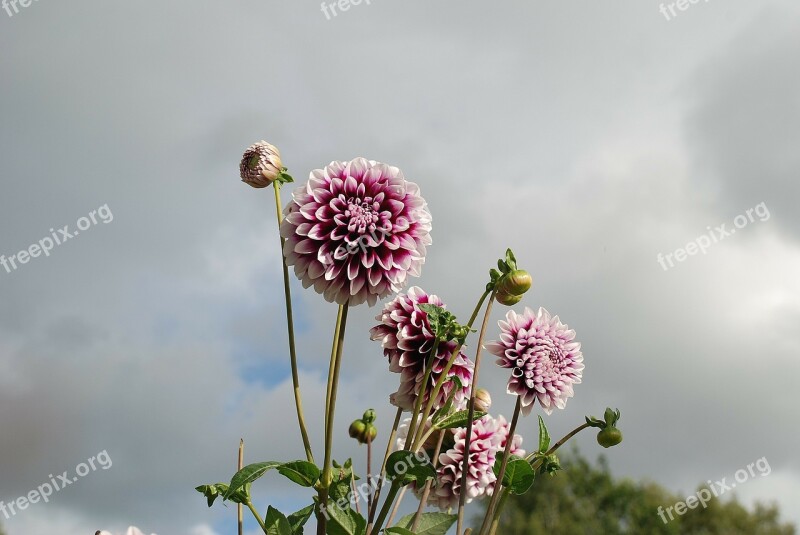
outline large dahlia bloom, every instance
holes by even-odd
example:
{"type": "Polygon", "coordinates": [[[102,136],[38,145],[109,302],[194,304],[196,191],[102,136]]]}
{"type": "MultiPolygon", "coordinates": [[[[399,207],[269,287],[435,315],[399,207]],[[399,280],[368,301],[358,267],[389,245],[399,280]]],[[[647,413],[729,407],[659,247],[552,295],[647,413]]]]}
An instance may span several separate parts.
{"type": "Polygon", "coordinates": [[[502,367],[513,369],[507,387],[508,393],[521,396],[523,414],[529,414],[537,398],[544,411],[549,415],[555,407],[563,409],[568,398],[573,396],[573,384],[580,383],[584,367],[580,344],[573,341],[576,333],[560,322],[558,316],[551,316],[547,310],[541,308],[535,313],[527,306],[522,315],[509,310],[505,321],[500,321],[500,339],[486,344],[486,349],[498,357],[497,363],[502,367]]]}
{"type": "MultiPolygon", "coordinates": [[[[486,415],[473,423],[469,452],[468,471],[466,483],[467,504],[474,499],[492,495],[498,479],[492,470],[497,458],[503,454],[509,434],[509,425],[503,416],[493,417],[486,415]]],[[[461,490],[462,469],[465,450],[466,428],[454,429],[454,446],[439,455],[439,465],[437,469],[437,486],[431,493],[429,502],[443,510],[457,507],[461,490]]],[[[525,451],[521,449],[522,437],[515,434],[510,449],[510,455],[525,456],[525,451]]]]}
{"type": "Polygon", "coordinates": [[[288,265],[292,266],[305,288],[312,286],[331,303],[356,305],[366,302],[372,306],[379,299],[402,290],[409,275],[418,276],[426,255],[426,246],[430,245],[431,216],[416,184],[406,180],[398,168],[362,158],[357,158],[349,162],[332,162],[325,168],[312,171],[307,184],[295,190],[292,200],[286,208],[280,235],[286,239],[284,254],[288,265]]]}
{"type": "MultiPolygon", "coordinates": [[[[426,364],[434,345],[435,336],[431,329],[426,312],[419,308],[419,304],[432,304],[444,308],[444,303],[435,295],[429,295],[418,287],[411,287],[406,294],[401,294],[385,305],[381,313],[376,318],[380,323],[370,330],[371,340],[380,340],[386,356],[390,362],[389,370],[400,374],[400,385],[397,391],[390,396],[390,402],[394,405],[409,411],[413,408],[422,386],[426,364]]],[[[462,409],[466,403],[472,378],[474,365],[467,356],[460,351],[448,373],[448,377],[457,376],[461,381],[463,387],[454,394],[454,405],[462,409]]],[[[423,402],[428,403],[434,386],[451,355],[458,346],[454,341],[439,343],[423,402]]],[[[450,381],[444,383],[434,404],[434,408],[441,407],[454,387],[454,383],[450,381]]]]}

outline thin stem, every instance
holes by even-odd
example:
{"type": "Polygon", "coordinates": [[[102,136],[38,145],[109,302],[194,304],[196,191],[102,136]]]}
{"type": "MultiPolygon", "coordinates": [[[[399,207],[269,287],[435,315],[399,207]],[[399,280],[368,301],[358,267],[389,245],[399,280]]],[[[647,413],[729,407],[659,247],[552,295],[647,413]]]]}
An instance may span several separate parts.
{"type": "Polygon", "coordinates": [[[482,352],[482,345],[494,301],[495,293],[492,292],[484,317],[477,345],[473,376],[470,391],[468,413],[468,417],[465,438],[465,453],[463,461],[460,488],[462,491],[459,496],[457,529],[456,533],[460,533],[463,527],[466,501],[466,492],[462,492],[467,488],[467,477],[469,469],[469,457],[471,437],[474,417],[475,403],[475,395],[477,388],[482,352]]]}
{"type": "Polygon", "coordinates": [[[504,450],[500,468],[497,478],[495,488],[488,507],[484,519],[479,535],[484,535],[487,531],[491,522],[489,519],[493,519],[497,505],[498,498],[502,493],[502,483],[506,470],[510,454],[511,447],[514,441],[514,436],[520,413],[522,400],[521,396],[517,396],[517,399],[513,416],[506,440],[506,445],[504,450]]]}
{"type": "Polygon", "coordinates": [[[330,358],[330,362],[327,382],[324,417],[324,429],[327,430],[328,425],[329,407],[334,378],[333,375],[333,371],[335,367],[335,361],[338,349],[339,340],[338,335],[342,321],[342,316],[344,312],[344,308],[340,305],[338,309],[334,332],[330,358]]]}
{"type": "Polygon", "coordinates": [[[379,533],[388,514],[392,504],[400,488],[399,482],[398,484],[396,479],[391,486],[388,494],[374,525],[373,533],[379,533]]]}
{"type": "Polygon", "coordinates": [[[351,472],[351,487],[353,495],[355,499],[356,512],[360,515],[361,514],[360,507],[360,498],[357,492],[355,480],[355,474],[351,472]]]}
{"type": "MultiPolygon", "coordinates": [[[[306,455],[309,462],[314,463],[313,455],[304,415],[299,379],[296,350],[291,294],[288,267],[283,252],[285,241],[284,237],[280,237],[286,311],[290,358],[294,397],[299,426],[306,455]]],[[[279,230],[283,218],[281,209],[280,186],[280,181],[274,181],[274,187],[276,206],[276,213],[279,230]]]]}
{"type": "MultiPolygon", "coordinates": [[[[372,441],[370,436],[367,436],[367,482],[371,482],[372,476],[372,441]]],[[[367,490],[367,511],[371,510],[372,504],[372,490],[371,485],[368,485],[367,490]]]]}
{"type": "Polygon", "coordinates": [[[385,478],[385,471],[387,462],[393,448],[393,447],[403,410],[398,407],[390,434],[384,458],[382,463],[380,475],[374,497],[372,507],[369,512],[367,535],[370,535],[372,528],[372,523],[377,511],[377,504],[379,500],[385,478]]]}
{"type": "MultiPolygon", "coordinates": [[[[411,529],[412,533],[416,531],[423,511],[427,504],[427,501],[429,497],[433,480],[427,480],[422,496],[421,495],[419,506],[413,521],[411,529]]],[[[433,457],[433,466],[435,470],[438,465],[438,460],[445,434],[445,430],[441,430],[439,436],[433,457]]]]}
{"type": "MultiPolygon", "coordinates": [[[[547,451],[543,456],[548,456],[553,454],[569,440],[583,430],[593,426],[588,423],[585,423],[580,426],[576,428],[566,435],[547,451]]],[[[531,461],[536,454],[536,452],[529,454],[526,458],[526,460],[531,461]]],[[[542,464],[538,460],[533,466],[535,468],[542,464]]]]}
{"type": "MultiPolygon", "coordinates": [[[[463,342],[455,348],[442,371],[436,383],[423,412],[423,417],[421,421],[426,421],[432,410],[434,404],[444,383],[448,379],[448,374],[463,345],[463,342]]],[[[483,293],[473,312],[467,325],[470,330],[485,300],[492,291],[488,290],[483,293]]],[[[422,433],[418,433],[411,449],[415,451],[419,444],[419,438],[422,433]]]]}
{"type": "Polygon", "coordinates": [[[387,521],[387,526],[391,526],[398,512],[401,503],[408,489],[408,486],[404,486],[401,490],[387,521]]]}
{"type": "Polygon", "coordinates": [[[264,522],[250,500],[248,500],[247,505],[249,509],[257,521],[261,528],[264,533],[267,534],[267,529],[264,522]]]}
{"type": "Polygon", "coordinates": [[[500,519],[500,514],[511,492],[507,489],[504,489],[496,510],[490,529],[490,535],[494,535],[496,532],[499,525],[500,519]]]}
{"type": "MultiPolygon", "coordinates": [[[[243,507],[240,502],[237,506],[237,519],[238,535],[243,535],[243,507]]],[[[238,454],[238,461],[237,466],[239,471],[241,471],[243,467],[243,463],[244,445],[243,439],[240,439],[240,444],[238,454]]]]}
{"type": "MultiPolygon", "coordinates": [[[[329,390],[326,399],[325,438],[325,452],[321,488],[319,493],[320,503],[320,509],[324,511],[327,506],[329,489],[332,479],[331,468],[333,433],[333,426],[338,385],[344,342],[344,338],[349,307],[345,304],[339,307],[333,345],[333,356],[329,373],[329,390]]],[[[327,524],[327,518],[321,513],[318,517],[318,535],[325,535],[327,524]]]]}
{"type": "Polygon", "coordinates": [[[440,342],[438,337],[434,342],[431,352],[426,362],[425,371],[422,382],[420,384],[420,390],[417,395],[414,406],[407,436],[404,445],[404,449],[408,449],[410,445],[414,443],[414,439],[418,428],[424,429],[424,421],[418,421],[418,419],[428,383],[430,378],[440,342]]]}

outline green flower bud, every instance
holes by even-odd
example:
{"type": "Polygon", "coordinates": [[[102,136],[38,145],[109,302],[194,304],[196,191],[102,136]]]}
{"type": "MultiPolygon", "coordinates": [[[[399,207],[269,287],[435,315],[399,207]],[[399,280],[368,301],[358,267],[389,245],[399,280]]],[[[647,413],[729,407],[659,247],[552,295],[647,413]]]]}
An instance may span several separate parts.
{"type": "Polygon", "coordinates": [[[622,433],[616,427],[610,426],[603,429],[598,433],[597,438],[598,444],[605,448],[615,446],[621,443],[623,438],[622,433]]]}
{"type": "Polygon", "coordinates": [[[369,424],[375,421],[376,417],[376,413],[373,409],[369,409],[363,414],[362,419],[365,423],[369,424]]]}
{"type": "Polygon", "coordinates": [[[362,443],[361,437],[363,436],[366,431],[367,425],[363,420],[359,419],[351,423],[350,427],[348,432],[350,437],[355,439],[362,443]]]}
{"type": "Polygon", "coordinates": [[[513,295],[506,292],[501,289],[495,294],[495,298],[497,301],[499,303],[506,306],[512,306],[518,303],[522,300],[523,295],[513,295]]]}
{"type": "Polygon", "coordinates": [[[377,428],[371,423],[365,422],[364,420],[358,419],[351,424],[348,431],[350,437],[356,439],[361,444],[374,441],[377,436],[377,428]]]}
{"type": "Polygon", "coordinates": [[[518,269],[513,271],[504,277],[500,283],[499,291],[505,292],[510,295],[523,295],[532,287],[532,277],[527,271],[518,269]]]}

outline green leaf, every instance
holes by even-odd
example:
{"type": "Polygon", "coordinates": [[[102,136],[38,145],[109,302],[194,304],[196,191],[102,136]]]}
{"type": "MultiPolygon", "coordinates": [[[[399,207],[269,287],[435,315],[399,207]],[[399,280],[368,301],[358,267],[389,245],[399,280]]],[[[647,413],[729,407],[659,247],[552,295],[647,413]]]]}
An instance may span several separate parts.
{"type": "Polygon", "coordinates": [[[254,463],[244,467],[234,475],[227,490],[223,495],[224,500],[229,499],[232,494],[242,488],[263,476],[268,471],[281,465],[283,463],[272,461],[254,463]]]}
{"type": "Polygon", "coordinates": [[[384,533],[391,535],[417,535],[408,529],[400,527],[392,527],[384,529],[384,533]]]}
{"type": "Polygon", "coordinates": [[[265,535],[293,535],[289,521],[282,513],[273,507],[269,506],[264,522],[265,526],[265,535]]]}
{"type": "MultiPolygon", "coordinates": [[[[445,535],[450,528],[457,520],[457,515],[452,515],[444,513],[425,513],[420,516],[417,530],[413,535],[445,535]]],[[[396,526],[404,529],[410,529],[412,525],[415,514],[413,513],[403,517],[396,526]]]]}
{"type": "Polygon", "coordinates": [[[327,535],[364,535],[366,532],[366,520],[359,514],[351,508],[343,509],[338,506],[335,502],[330,502],[323,513],[327,513],[328,517],[327,535]]]}
{"type": "Polygon", "coordinates": [[[303,535],[303,527],[311,516],[314,510],[314,504],[289,515],[288,519],[293,535],[303,535]]]}
{"type": "MultiPolygon", "coordinates": [[[[469,420],[469,410],[462,410],[452,414],[435,423],[434,426],[437,429],[447,429],[465,427],[469,420]]],[[[474,415],[473,421],[481,418],[487,414],[484,412],[478,411],[474,411],[474,415]]]]}
{"type": "MultiPolygon", "coordinates": [[[[512,455],[508,460],[505,473],[503,478],[502,485],[507,488],[513,493],[519,495],[523,494],[529,490],[533,483],[535,478],[535,473],[529,462],[520,457],[512,455]]],[[[493,470],[495,475],[499,476],[502,459],[497,457],[493,470]]]]}
{"type": "Polygon", "coordinates": [[[551,438],[547,428],[541,416],[538,416],[539,424],[539,452],[544,453],[548,451],[550,446],[551,438]]]}
{"type": "Polygon", "coordinates": [[[229,500],[235,503],[247,503],[249,495],[249,487],[243,488],[231,493],[229,497],[225,497],[225,495],[228,491],[229,487],[228,484],[222,483],[218,483],[211,485],[204,485],[196,487],[196,490],[202,494],[207,498],[208,506],[211,507],[216,499],[218,497],[222,496],[224,500],[229,500]]]}
{"type": "Polygon", "coordinates": [[[307,461],[295,461],[286,463],[277,467],[278,472],[292,481],[304,487],[313,487],[319,479],[321,472],[317,466],[307,461]]]}
{"type": "Polygon", "coordinates": [[[436,472],[427,456],[423,453],[414,454],[408,451],[397,451],[390,455],[387,461],[386,469],[387,477],[391,480],[398,480],[403,486],[411,482],[424,483],[429,479],[435,479],[436,472]]]}

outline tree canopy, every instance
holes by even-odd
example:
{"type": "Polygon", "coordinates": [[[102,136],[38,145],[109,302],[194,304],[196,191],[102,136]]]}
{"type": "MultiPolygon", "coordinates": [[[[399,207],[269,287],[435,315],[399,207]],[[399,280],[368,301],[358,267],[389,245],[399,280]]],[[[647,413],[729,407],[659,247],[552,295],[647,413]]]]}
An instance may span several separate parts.
{"type": "Polygon", "coordinates": [[[698,505],[671,520],[665,514],[666,524],[659,515],[659,507],[664,509],[686,499],[652,482],[615,479],[611,474],[604,458],[600,457],[596,464],[591,463],[575,451],[562,459],[563,470],[553,476],[539,475],[530,491],[522,496],[511,496],[508,500],[497,532],[506,535],[628,535],[632,534],[655,535],[795,535],[797,529],[791,524],[781,522],[777,506],[758,503],[750,510],[737,501],[735,497],[721,499],[712,497],[705,508],[698,505]]]}

